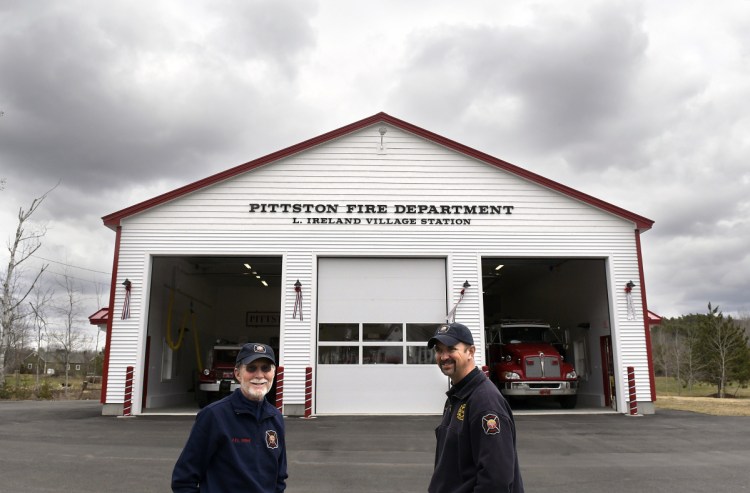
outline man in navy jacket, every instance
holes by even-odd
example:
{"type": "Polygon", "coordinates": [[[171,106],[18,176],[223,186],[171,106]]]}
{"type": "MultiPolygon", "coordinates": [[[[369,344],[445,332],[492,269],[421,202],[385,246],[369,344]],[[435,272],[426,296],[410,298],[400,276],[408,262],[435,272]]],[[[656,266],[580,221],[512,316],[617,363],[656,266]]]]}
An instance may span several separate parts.
{"type": "Polygon", "coordinates": [[[476,366],[474,356],[476,348],[470,330],[462,324],[453,323],[440,326],[433,337],[428,342],[428,347],[435,348],[436,362],[443,373],[451,379],[452,386],[448,393],[441,424],[436,430],[437,443],[434,472],[428,489],[429,493],[523,493],[524,489],[517,458],[515,425],[510,407],[495,385],[476,366]]]}
{"type": "Polygon", "coordinates": [[[243,346],[237,357],[234,373],[241,386],[227,397],[209,405],[199,412],[187,442],[173,470],[171,488],[175,493],[223,493],[246,492],[269,493],[283,492],[286,488],[287,464],[283,416],[275,407],[265,400],[265,396],[271,388],[275,373],[275,358],[273,350],[268,345],[251,343],[243,346]]]}

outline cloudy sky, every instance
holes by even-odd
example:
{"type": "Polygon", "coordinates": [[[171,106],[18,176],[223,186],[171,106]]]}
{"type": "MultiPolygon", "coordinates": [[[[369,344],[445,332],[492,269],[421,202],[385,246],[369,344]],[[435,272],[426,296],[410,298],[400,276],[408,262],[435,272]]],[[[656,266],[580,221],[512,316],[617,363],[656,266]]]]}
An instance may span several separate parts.
{"type": "Polygon", "coordinates": [[[146,199],[382,111],[654,220],[654,228],[642,237],[649,308],[665,316],[705,312],[709,300],[727,313],[750,315],[750,1],[500,1],[386,0],[365,3],[348,0],[79,1],[0,1],[0,177],[6,180],[0,195],[0,232],[4,240],[15,232],[17,210],[59,183],[33,218],[48,229],[42,246],[27,268],[49,263],[52,281],[67,271],[85,293],[85,316],[107,301],[115,234],[102,224],[101,217],[146,199]]]}

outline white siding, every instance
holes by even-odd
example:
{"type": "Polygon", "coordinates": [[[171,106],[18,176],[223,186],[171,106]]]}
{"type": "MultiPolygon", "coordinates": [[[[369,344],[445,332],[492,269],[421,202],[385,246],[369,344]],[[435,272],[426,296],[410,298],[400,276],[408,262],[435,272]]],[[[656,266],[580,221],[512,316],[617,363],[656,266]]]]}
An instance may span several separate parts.
{"type": "Polygon", "coordinates": [[[633,223],[479,161],[393,127],[387,127],[385,154],[378,154],[378,124],[184,196],[123,220],[118,285],[127,277],[134,283],[130,320],[119,320],[124,294],[118,289],[115,301],[107,402],[123,402],[125,367],[143,360],[144,309],[142,291],[149,254],[255,255],[283,254],[285,264],[281,326],[281,361],[286,369],[285,402],[304,403],[304,368],[311,365],[314,346],[315,259],[319,256],[435,256],[448,258],[448,305],[454,306],[465,280],[472,284],[459,307],[457,319],[469,325],[481,339],[480,256],[528,257],[541,256],[593,257],[610,259],[614,338],[619,369],[635,365],[638,378],[639,400],[650,400],[640,286],[632,290],[637,319],[627,320],[624,287],[629,280],[639,284],[638,268],[633,223]],[[383,218],[424,217],[471,219],[471,225],[366,225],[324,225],[292,224],[292,218],[323,217],[333,214],[248,213],[249,203],[371,204],[496,205],[514,206],[512,214],[490,215],[423,216],[408,214],[349,214],[340,211],[335,217],[383,218]],[[303,285],[303,320],[291,318],[294,302],[293,284],[298,278],[303,285]]]}

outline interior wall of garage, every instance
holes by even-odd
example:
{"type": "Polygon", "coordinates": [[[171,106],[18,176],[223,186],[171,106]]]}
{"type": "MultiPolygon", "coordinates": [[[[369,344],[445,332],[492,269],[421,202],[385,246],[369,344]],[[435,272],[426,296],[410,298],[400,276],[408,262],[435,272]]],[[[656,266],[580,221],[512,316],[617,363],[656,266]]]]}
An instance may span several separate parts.
{"type": "Polygon", "coordinates": [[[188,326],[193,323],[199,330],[198,344],[200,349],[210,342],[209,334],[201,332],[200,327],[209,326],[213,323],[213,312],[210,306],[212,300],[210,290],[201,278],[184,274],[191,272],[191,265],[180,258],[155,257],[151,261],[150,299],[148,305],[148,313],[147,338],[148,350],[144,356],[147,367],[147,379],[144,383],[145,401],[143,406],[147,409],[185,404],[193,400],[195,395],[188,392],[194,386],[197,369],[196,347],[193,329],[183,333],[182,341],[179,340],[180,326],[185,322],[188,326]],[[175,292],[173,297],[169,286],[176,286],[181,293],[188,293],[202,302],[193,301],[194,318],[190,316],[191,300],[186,295],[175,292]],[[170,349],[167,340],[168,325],[173,345],[179,344],[179,348],[175,350],[170,349]]]}
{"type": "Polygon", "coordinates": [[[258,342],[270,345],[278,350],[279,336],[279,323],[255,326],[247,324],[247,317],[248,313],[258,312],[278,315],[280,310],[280,287],[267,288],[255,283],[244,286],[216,286],[215,291],[217,309],[214,323],[210,331],[216,339],[220,338],[241,344],[247,342],[258,342]]]}

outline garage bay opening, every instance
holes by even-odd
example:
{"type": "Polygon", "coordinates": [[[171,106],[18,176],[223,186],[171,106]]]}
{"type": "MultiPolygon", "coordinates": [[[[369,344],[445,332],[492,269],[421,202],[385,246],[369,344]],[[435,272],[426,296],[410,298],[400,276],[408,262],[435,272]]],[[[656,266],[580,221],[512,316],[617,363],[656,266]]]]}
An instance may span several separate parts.
{"type": "MultiPolygon", "coordinates": [[[[143,385],[143,401],[145,410],[182,407],[196,409],[229,393],[237,387],[233,375],[234,361],[241,345],[247,342],[259,342],[272,346],[278,359],[282,261],[282,257],[156,256],[152,258],[146,349],[145,378],[143,385]]],[[[275,384],[267,398],[274,403],[275,384]]]]}
{"type": "Polygon", "coordinates": [[[612,386],[602,372],[602,356],[599,350],[600,338],[611,334],[605,259],[553,258],[518,258],[484,257],[482,262],[483,301],[485,326],[486,359],[491,378],[514,407],[604,407],[610,403],[607,393],[612,386]]]}

